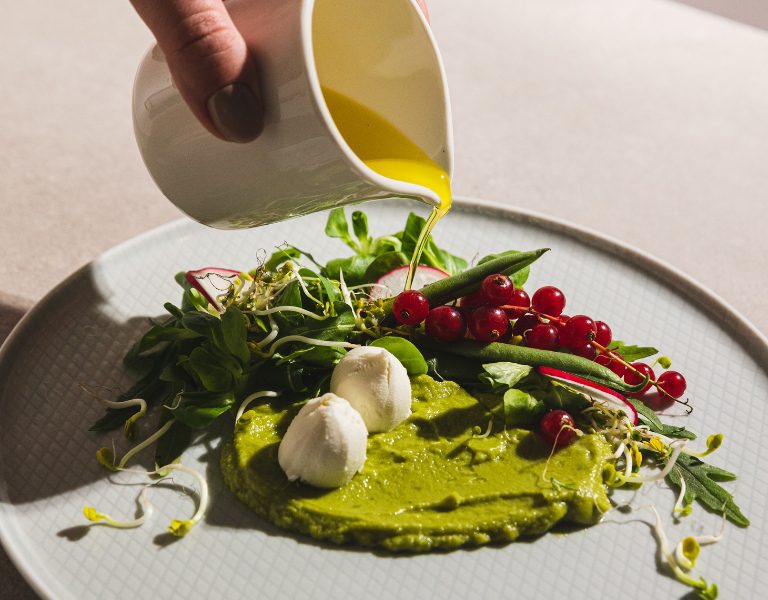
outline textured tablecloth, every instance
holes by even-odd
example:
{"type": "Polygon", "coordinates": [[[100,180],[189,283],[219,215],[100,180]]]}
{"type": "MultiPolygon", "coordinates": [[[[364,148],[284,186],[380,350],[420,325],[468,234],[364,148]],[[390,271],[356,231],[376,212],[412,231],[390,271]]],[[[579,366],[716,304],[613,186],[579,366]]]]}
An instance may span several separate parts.
{"type": "MultiPolygon", "coordinates": [[[[664,0],[432,1],[432,23],[446,63],[452,99],[455,131],[455,189],[458,194],[497,201],[552,215],[615,237],[661,258],[715,291],[764,332],[768,331],[768,240],[768,32],[664,0]]],[[[130,111],[132,75],[151,37],[127,2],[66,1],[58,3],[7,3],[0,24],[0,251],[0,340],[23,314],[63,277],[114,245],[180,215],[158,192],[142,164],[133,138],[130,111]]],[[[0,597],[33,598],[34,594],[0,550],[0,597]]],[[[768,10],[751,2],[757,24],[768,24],[768,10]]],[[[692,4],[716,8],[726,2],[691,0],[692,4]]]]}

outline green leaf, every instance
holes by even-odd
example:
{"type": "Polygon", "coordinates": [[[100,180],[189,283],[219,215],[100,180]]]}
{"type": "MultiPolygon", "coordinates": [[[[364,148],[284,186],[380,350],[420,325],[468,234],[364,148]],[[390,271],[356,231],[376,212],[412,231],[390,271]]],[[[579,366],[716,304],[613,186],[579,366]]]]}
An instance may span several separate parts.
{"type": "Polygon", "coordinates": [[[366,282],[365,275],[368,268],[375,259],[373,255],[365,255],[357,254],[347,258],[330,260],[326,267],[327,276],[333,279],[340,279],[340,272],[343,272],[344,279],[347,285],[358,285],[366,282]]]}
{"type": "MultiPolygon", "coordinates": [[[[278,306],[288,306],[303,307],[302,296],[302,290],[298,281],[294,280],[287,284],[279,296],[276,302],[278,306]]],[[[276,321],[281,330],[299,326],[304,322],[305,317],[299,313],[288,311],[282,311],[271,315],[276,321]]]]}
{"type": "Polygon", "coordinates": [[[503,397],[503,404],[504,408],[505,422],[508,427],[522,427],[531,428],[535,426],[547,410],[545,404],[524,391],[512,388],[506,391],[503,397]]]}
{"type": "MultiPolygon", "coordinates": [[[[419,264],[423,264],[443,270],[452,275],[460,274],[467,266],[466,261],[438,247],[431,235],[427,239],[419,264]]],[[[426,221],[414,213],[410,213],[407,220],[406,225],[402,233],[402,251],[410,261],[415,251],[417,242],[426,221]]]]}
{"type": "Polygon", "coordinates": [[[159,468],[178,461],[183,453],[190,446],[192,435],[192,430],[186,425],[179,421],[175,421],[170,428],[158,441],[155,450],[155,467],[159,468]]]}
{"type": "Polygon", "coordinates": [[[192,331],[200,335],[213,339],[221,327],[220,319],[206,312],[198,311],[189,311],[184,314],[182,321],[183,326],[192,331]]]}
{"type": "Polygon", "coordinates": [[[734,501],[732,496],[716,482],[733,480],[737,477],[732,473],[707,464],[696,457],[681,453],[666,480],[680,491],[683,479],[686,485],[686,492],[684,496],[684,503],[690,504],[695,500],[711,511],[718,513],[724,513],[729,520],[737,525],[744,527],[749,525],[750,521],[741,511],[734,501]]]}
{"type": "Polygon", "coordinates": [[[276,250],[264,264],[264,268],[268,271],[275,271],[279,266],[288,261],[300,258],[302,252],[296,248],[289,245],[276,250]]]}
{"type": "MultiPolygon", "coordinates": [[[[338,302],[342,300],[341,294],[336,285],[326,276],[319,274],[315,274],[329,302],[334,306],[338,302]]],[[[335,310],[330,313],[335,315],[335,310]]]]}
{"type": "Polygon", "coordinates": [[[359,245],[354,241],[350,235],[347,220],[343,208],[335,208],[330,211],[325,229],[325,233],[328,237],[341,239],[346,244],[356,252],[360,251],[359,245]]]}
{"type": "MultiPolygon", "coordinates": [[[[530,273],[530,267],[526,266],[520,270],[509,275],[510,278],[516,287],[522,287],[526,282],[530,273]]],[[[493,254],[490,254],[480,259],[477,264],[480,265],[495,259],[502,257],[510,257],[521,254],[521,252],[516,250],[510,250],[505,252],[493,254]]]]}
{"type": "Polygon", "coordinates": [[[574,413],[578,412],[589,406],[591,402],[583,393],[557,381],[549,380],[549,389],[543,399],[549,408],[566,410],[566,411],[574,413]]]}
{"type": "Polygon", "coordinates": [[[297,260],[303,256],[307,258],[319,268],[322,267],[311,254],[292,245],[284,244],[277,249],[263,265],[263,268],[268,271],[274,271],[285,262],[292,260],[297,260]]]}
{"type": "Polygon", "coordinates": [[[174,416],[181,422],[194,429],[201,429],[207,427],[221,415],[234,405],[235,400],[233,390],[218,392],[184,392],[178,398],[178,403],[171,410],[174,416]]]}
{"type": "Polygon", "coordinates": [[[628,345],[620,340],[613,340],[611,344],[607,348],[618,353],[626,362],[632,362],[643,359],[658,353],[658,349],[651,347],[642,347],[634,345],[628,345]]]}
{"type": "Polygon", "coordinates": [[[247,336],[247,331],[245,317],[241,311],[235,306],[231,305],[227,309],[221,318],[221,324],[224,342],[226,349],[244,365],[247,364],[250,358],[250,352],[246,342],[247,336]]]}
{"type": "Polygon", "coordinates": [[[405,226],[402,232],[401,243],[401,251],[410,259],[414,253],[417,241],[422,229],[426,223],[425,220],[414,213],[409,213],[405,226]]]}
{"type": "Polygon", "coordinates": [[[384,348],[396,357],[403,365],[410,376],[426,374],[428,370],[427,364],[421,352],[409,341],[403,338],[394,336],[388,336],[377,339],[370,344],[371,346],[384,348]]]}
{"type": "Polygon", "coordinates": [[[363,277],[363,283],[374,283],[382,276],[397,268],[408,264],[408,258],[401,252],[395,250],[390,252],[385,252],[376,257],[368,266],[363,277]]]}
{"type": "Polygon", "coordinates": [[[276,364],[279,365],[286,363],[297,362],[302,362],[312,366],[330,368],[339,362],[347,352],[346,349],[340,347],[318,346],[309,346],[299,349],[279,359],[276,364]]]}
{"type": "Polygon", "coordinates": [[[497,362],[495,363],[487,363],[482,365],[484,372],[479,375],[479,379],[494,391],[498,391],[508,388],[512,388],[524,378],[530,374],[532,370],[531,366],[508,362],[497,362]]]}
{"type": "Polygon", "coordinates": [[[179,321],[183,318],[183,311],[170,302],[164,303],[165,310],[179,321]]]}
{"type": "Polygon", "coordinates": [[[365,213],[361,211],[354,211],[351,217],[353,229],[354,232],[359,241],[359,245],[361,253],[369,253],[373,241],[369,233],[367,217],[365,213]]]}
{"type": "Polygon", "coordinates": [[[396,236],[382,236],[375,239],[371,251],[376,257],[387,252],[402,252],[402,242],[396,236]]]}
{"type": "Polygon", "coordinates": [[[188,364],[206,390],[219,392],[229,390],[234,388],[242,371],[241,367],[234,358],[215,346],[206,344],[197,347],[190,353],[188,364]]]}
{"type": "Polygon", "coordinates": [[[682,438],[691,440],[696,439],[696,435],[682,426],[671,425],[662,423],[654,411],[647,406],[641,401],[630,398],[626,398],[629,403],[634,407],[638,414],[639,421],[649,427],[651,431],[670,437],[682,438]]]}
{"type": "Polygon", "coordinates": [[[464,271],[467,267],[467,261],[462,258],[452,254],[442,249],[442,258],[444,265],[444,270],[451,275],[455,275],[464,271]]]}

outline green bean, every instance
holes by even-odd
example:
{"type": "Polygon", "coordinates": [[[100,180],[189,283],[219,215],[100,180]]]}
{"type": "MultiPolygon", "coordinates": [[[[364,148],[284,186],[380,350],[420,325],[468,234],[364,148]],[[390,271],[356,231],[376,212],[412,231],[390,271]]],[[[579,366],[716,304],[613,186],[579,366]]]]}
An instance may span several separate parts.
{"type": "Polygon", "coordinates": [[[425,295],[431,306],[437,306],[462,297],[476,290],[488,275],[499,273],[510,275],[528,266],[534,262],[550,249],[543,248],[536,250],[502,256],[468,269],[461,273],[435,282],[424,287],[420,291],[425,295]]]}
{"type": "MultiPolygon", "coordinates": [[[[485,277],[492,274],[499,273],[510,275],[522,269],[531,264],[550,249],[542,248],[537,250],[502,256],[468,269],[463,272],[427,285],[420,289],[429,302],[430,306],[437,306],[464,296],[477,289],[485,277]]],[[[383,308],[386,315],[391,316],[392,305],[394,298],[385,299],[383,308]]],[[[390,322],[389,318],[384,322],[390,322]]]]}
{"type": "Polygon", "coordinates": [[[636,391],[648,382],[643,382],[636,386],[630,386],[609,369],[592,361],[578,356],[560,352],[541,350],[499,342],[483,343],[471,340],[464,340],[447,344],[438,342],[424,335],[419,335],[411,339],[417,346],[486,363],[499,362],[510,362],[532,366],[547,366],[567,372],[624,393],[636,391]]]}

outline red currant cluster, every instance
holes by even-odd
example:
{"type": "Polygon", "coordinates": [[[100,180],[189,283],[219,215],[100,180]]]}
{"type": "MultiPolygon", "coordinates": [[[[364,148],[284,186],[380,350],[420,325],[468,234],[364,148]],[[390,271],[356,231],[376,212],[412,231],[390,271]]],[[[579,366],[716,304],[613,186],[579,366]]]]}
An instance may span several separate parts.
{"type": "Polygon", "coordinates": [[[540,287],[530,298],[523,289],[515,287],[508,276],[494,273],[485,278],[478,290],[460,299],[457,306],[445,305],[432,308],[422,293],[414,290],[402,292],[395,300],[393,307],[394,317],[402,324],[417,326],[423,322],[427,335],[438,341],[449,343],[464,338],[468,331],[472,338],[482,342],[504,342],[521,343],[528,347],[544,350],[567,352],[592,360],[610,369],[630,385],[638,385],[648,376],[648,384],[632,396],[641,397],[654,386],[658,389],[660,397],[675,400],[683,396],[686,388],[685,377],[676,371],[665,371],[656,379],[652,367],[642,362],[628,363],[615,351],[609,349],[612,339],[612,331],[608,324],[585,315],[568,316],[563,314],[567,299],[561,290],[553,286],[540,287]]]}

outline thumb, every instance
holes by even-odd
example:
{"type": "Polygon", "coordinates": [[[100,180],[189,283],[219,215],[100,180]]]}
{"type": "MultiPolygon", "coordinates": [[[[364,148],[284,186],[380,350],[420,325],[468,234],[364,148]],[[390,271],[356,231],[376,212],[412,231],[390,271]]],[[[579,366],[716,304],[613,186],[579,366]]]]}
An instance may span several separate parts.
{"type": "Polygon", "coordinates": [[[198,120],[216,136],[233,142],[247,142],[257,138],[263,127],[263,106],[256,69],[243,38],[232,22],[222,0],[131,0],[136,10],[155,36],[159,46],[165,55],[171,74],[180,93],[198,120]]]}

